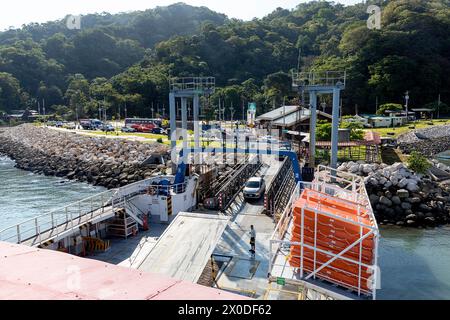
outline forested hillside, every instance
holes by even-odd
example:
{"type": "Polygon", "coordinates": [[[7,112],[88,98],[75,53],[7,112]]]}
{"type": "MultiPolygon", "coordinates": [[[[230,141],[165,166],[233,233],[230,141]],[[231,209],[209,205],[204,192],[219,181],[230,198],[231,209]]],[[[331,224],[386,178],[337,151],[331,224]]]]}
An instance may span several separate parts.
{"type": "Polygon", "coordinates": [[[0,34],[0,109],[11,110],[21,104],[33,105],[33,100],[45,98],[46,104],[61,114],[74,114],[74,109],[79,108],[86,113],[95,113],[100,104],[110,108],[110,115],[116,115],[120,107],[127,106],[129,114],[149,115],[151,105],[167,106],[168,78],[172,76],[215,76],[220,87],[211,99],[212,105],[217,104],[220,96],[228,109],[234,105],[235,117],[240,117],[241,105],[255,100],[261,112],[284,100],[296,100],[295,94],[291,90],[291,72],[299,66],[303,70],[348,70],[348,84],[343,97],[344,110],[352,113],[357,104],[360,111],[375,112],[375,102],[378,97],[379,104],[390,102],[403,103],[404,91],[409,90],[413,107],[434,106],[440,93],[443,102],[450,102],[450,0],[390,0],[385,1],[373,1],[382,7],[382,26],[380,30],[369,30],[366,24],[368,3],[349,6],[320,1],[301,4],[294,10],[278,9],[264,18],[245,21],[231,19],[203,8],[195,8],[180,4],[144,12],[115,15],[91,15],[82,20],[87,25],[80,31],[67,30],[61,22],[26,26],[21,29],[0,34]]]}
{"type": "Polygon", "coordinates": [[[113,15],[107,13],[86,15],[81,18],[81,30],[71,30],[66,27],[66,18],[57,21],[40,24],[32,23],[21,28],[0,32],[0,109],[10,110],[19,108],[21,104],[36,105],[35,101],[45,99],[48,106],[70,104],[65,95],[71,79],[81,74],[89,81],[99,77],[109,78],[122,72],[143,59],[147,51],[152,49],[156,43],[177,35],[191,35],[197,33],[203,23],[222,24],[227,20],[226,16],[202,7],[194,7],[182,4],[177,4],[167,7],[161,7],[151,10],[113,15]]]}

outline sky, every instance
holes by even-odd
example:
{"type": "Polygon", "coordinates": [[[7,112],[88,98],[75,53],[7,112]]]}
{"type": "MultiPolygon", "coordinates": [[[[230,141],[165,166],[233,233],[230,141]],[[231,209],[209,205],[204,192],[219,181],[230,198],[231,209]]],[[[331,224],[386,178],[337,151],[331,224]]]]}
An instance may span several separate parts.
{"type": "MultiPolygon", "coordinates": [[[[77,15],[81,14],[106,12],[113,13],[150,9],[159,6],[164,6],[179,2],[183,2],[195,6],[204,6],[208,7],[212,10],[225,14],[231,18],[237,18],[245,20],[250,20],[255,17],[261,18],[271,12],[278,7],[291,9],[302,2],[308,2],[308,0],[183,0],[93,0],[7,0],[2,2],[2,8],[0,12],[0,30],[4,30],[10,27],[19,27],[24,24],[35,22],[41,23],[60,19],[64,17],[68,14],[77,15]]],[[[348,5],[362,2],[362,0],[336,0],[334,1],[348,5]]]]}

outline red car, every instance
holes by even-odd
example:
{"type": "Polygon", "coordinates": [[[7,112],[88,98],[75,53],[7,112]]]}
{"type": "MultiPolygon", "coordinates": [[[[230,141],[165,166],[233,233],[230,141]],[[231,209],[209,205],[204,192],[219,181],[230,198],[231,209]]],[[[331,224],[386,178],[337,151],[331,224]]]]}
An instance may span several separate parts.
{"type": "Polygon", "coordinates": [[[151,133],[156,126],[153,124],[143,124],[145,125],[139,124],[134,124],[136,125],[132,125],[132,128],[136,130],[137,132],[146,133],[151,133]]]}

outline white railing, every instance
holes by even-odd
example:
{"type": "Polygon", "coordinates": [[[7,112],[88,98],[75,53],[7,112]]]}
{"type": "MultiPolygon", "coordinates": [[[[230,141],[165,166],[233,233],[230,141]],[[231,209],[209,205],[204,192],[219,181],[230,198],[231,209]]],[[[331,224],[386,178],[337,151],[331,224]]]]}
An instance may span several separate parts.
{"type": "Polygon", "coordinates": [[[123,198],[129,199],[137,195],[145,193],[151,195],[155,195],[168,194],[172,192],[177,193],[183,193],[187,190],[188,181],[178,184],[172,184],[175,177],[171,176],[158,176],[127,185],[118,189],[114,196],[114,201],[123,201],[123,198]],[[170,182],[166,185],[158,184],[165,180],[170,182]]]}
{"type": "Polygon", "coordinates": [[[349,289],[360,295],[367,295],[376,298],[376,289],[379,284],[377,262],[379,236],[379,231],[365,187],[363,178],[345,173],[345,178],[341,176],[342,172],[322,166],[317,169],[322,175],[316,175],[316,181],[312,183],[300,182],[281,217],[271,238],[270,243],[269,275],[273,279],[278,277],[285,278],[287,282],[291,281],[295,284],[307,285],[308,280],[318,278],[322,279],[349,289]],[[360,231],[358,240],[344,248],[338,253],[318,248],[317,243],[317,228],[319,216],[335,219],[352,225],[360,231]],[[308,201],[301,210],[301,236],[300,241],[292,241],[291,232],[293,225],[293,215],[294,203],[299,199],[301,191],[308,189],[319,199],[315,201],[316,205],[308,205],[308,201]],[[328,276],[324,271],[334,270],[355,278],[355,274],[335,267],[335,261],[343,261],[358,267],[357,277],[358,281],[356,285],[350,285],[328,276]],[[336,215],[322,210],[321,203],[329,201],[344,206],[357,205],[356,221],[350,216],[336,215]],[[304,216],[305,210],[314,213],[314,226],[315,226],[313,243],[306,243],[303,237],[304,228],[304,216]],[[371,263],[363,263],[362,258],[363,242],[370,237],[373,241],[373,258],[371,263]],[[307,270],[303,266],[305,259],[304,252],[305,248],[314,252],[313,264],[314,268],[307,270]],[[316,257],[318,253],[328,255],[329,261],[317,264],[316,257]],[[286,257],[296,258],[301,262],[301,266],[291,266],[286,257]],[[328,184],[331,178],[338,179],[338,184],[343,185],[345,189],[335,184],[328,184]],[[300,254],[292,254],[292,247],[301,249],[300,254]],[[363,269],[372,276],[363,277],[363,269]],[[353,256],[345,255],[353,249],[353,256]],[[363,218],[367,218],[371,221],[368,225],[363,218]]]}
{"type": "Polygon", "coordinates": [[[347,198],[347,199],[361,204],[366,206],[368,210],[370,218],[372,223],[378,227],[375,217],[373,214],[373,209],[365,186],[365,182],[363,177],[348,172],[344,172],[327,166],[319,165],[316,172],[314,183],[324,183],[341,187],[338,189],[340,194],[345,194],[351,198],[347,198]]]}
{"type": "Polygon", "coordinates": [[[113,205],[112,200],[114,194],[117,190],[110,190],[99,194],[68,205],[19,223],[13,226],[7,228],[0,231],[0,241],[11,242],[19,244],[26,242],[27,240],[34,239],[34,243],[39,242],[37,243],[41,244],[49,239],[44,235],[53,229],[52,237],[57,237],[61,234],[77,228],[77,224],[73,221],[84,217],[94,218],[104,213],[104,208],[108,206],[113,205]]]}
{"type": "Polygon", "coordinates": [[[60,208],[51,211],[4,229],[0,231],[0,241],[10,242],[20,244],[32,240],[34,244],[41,244],[49,240],[49,238],[57,238],[61,235],[71,231],[76,231],[79,225],[76,220],[82,218],[92,219],[103,214],[105,207],[125,205],[126,201],[139,194],[159,195],[164,194],[166,195],[172,192],[179,193],[183,193],[186,191],[188,182],[175,185],[171,184],[173,180],[173,176],[162,176],[148,179],[125,186],[118,189],[113,189],[76,202],[60,208]],[[167,180],[171,183],[168,185],[155,185],[163,180],[167,180]]]}
{"type": "Polygon", "coordinates": [[[342,89],[346,87],[346,71],[310,71],[306,72],[293,73],[292,77],[293,79],[293,87],[309,87],[313,86],[320,87],[338,87],[342,89]]]}
{"type": "Polygon", "coordinates": [[[186,77],[182,78],[172,78],[170,81],[170,91],[185,91],[202,92],[213,93],[215,89],[215,77],[186,77]]]}

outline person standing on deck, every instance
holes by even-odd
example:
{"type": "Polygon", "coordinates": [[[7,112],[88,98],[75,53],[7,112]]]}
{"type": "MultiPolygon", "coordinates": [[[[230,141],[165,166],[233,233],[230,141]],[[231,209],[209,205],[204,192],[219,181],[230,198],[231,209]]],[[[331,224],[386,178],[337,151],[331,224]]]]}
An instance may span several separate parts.
{"type": "Polygon", "coordinates": [[[256,240],[256,232],[253,225],[251,225],[250,236],[250,245],[251,247],[250,252],[251,252],[253,257],[255,257],[255,252],[256,246],[255,248],[256,240]]]}

